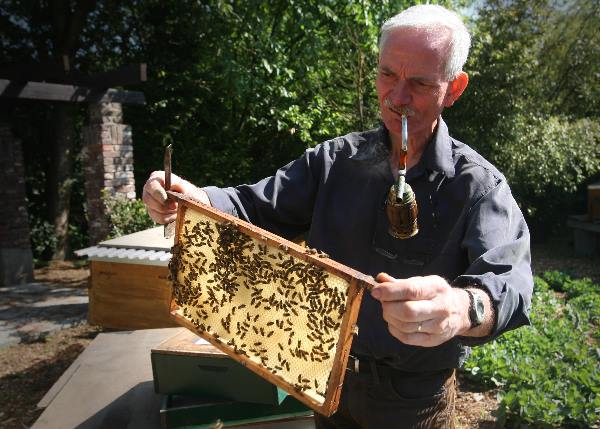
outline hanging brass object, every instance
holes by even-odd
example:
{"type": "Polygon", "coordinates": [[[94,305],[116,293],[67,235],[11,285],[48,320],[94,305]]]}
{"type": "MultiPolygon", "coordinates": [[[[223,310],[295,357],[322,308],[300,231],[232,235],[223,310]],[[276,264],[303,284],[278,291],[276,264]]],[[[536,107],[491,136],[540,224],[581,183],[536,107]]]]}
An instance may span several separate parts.
{"type": "Polygon", "coordinates": [[[407,117],[405,113],[402,116],[402,149],[397,181],[389,190],[386,202],[386,213],[390,224],[388,230],[389,234],[398,239],[406,239],[415,236],[418,232],[418,226],[417,222],[418,210],[415,194],[410,186],[406,181],[406,168],[408,145],[407,117]]]}

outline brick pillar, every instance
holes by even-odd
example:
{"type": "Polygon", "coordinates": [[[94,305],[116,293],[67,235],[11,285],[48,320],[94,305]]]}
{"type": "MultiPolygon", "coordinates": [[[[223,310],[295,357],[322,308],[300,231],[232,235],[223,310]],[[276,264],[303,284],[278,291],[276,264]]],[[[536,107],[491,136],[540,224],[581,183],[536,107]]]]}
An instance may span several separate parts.
{"type": "Polygon", "coordinates": [[[0,285],[5,286],[25,283],[33,280],[33,260],[30,241],[30,232],[28,222],[28,213],[27,209],[23,159],[21,141],[14,137],[8,125],[0,123],[0,178],[0,218],[3,222],[0,222],[0,285]]]}
{"type": "Polygon", "coordinates": [[[133,151],[131,127],[122,123],[122,108],[120,103],[101,103],[89,105],[90,124],[83,128],[83,158],[88,216],[88,227],[90,244],[95,244],[105,239],[110,230],[102,198],[102,191],[106,190],[110,195],[124,197],[130,199],[136,198],[133,168],[133,151]]]}

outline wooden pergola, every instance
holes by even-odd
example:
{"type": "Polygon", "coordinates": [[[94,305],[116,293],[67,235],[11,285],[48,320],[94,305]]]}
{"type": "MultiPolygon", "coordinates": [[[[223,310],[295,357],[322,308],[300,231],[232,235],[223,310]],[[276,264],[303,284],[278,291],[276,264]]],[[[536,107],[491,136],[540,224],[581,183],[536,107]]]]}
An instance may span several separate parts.
{"type": "MultiPolygon", "coordinates": [[[[109,229],[101,199],[102,191],[106,189],[114,195],[122,195],[128,198],[135,198],[135,189],[133,175],[133,151],[130,127],[122,123],[122,105],[145,105],[145,98],[143,92],[114,89],[147,81],[146,64],[134,64],[101,73],[86,74],[70,69],[68,57],[64,56],[61,63],[51,62],[0,65],[0,101],[19,102],[23,100],[64,103],[86,103],[89,107],[89,125],[85,126],[82,133],[88,214],[90,220],[89,231],[92,244],[103,238],[109,229]]],[[[3,203],[0,207],[0,216],[6,220],[0,227],[0,286],[22,283],[33,280],[33,267],[26,198],[23,159],[21,143],[12,133],[11,126],[4,118],[0,118],[0,148],[2,155],[0,165],[0,178],[3,182],[0,193],[3,203]]]]}
{"type": "Polygon", "coordinates": [[[137,84],[147,81],[146,64],[134,64],[110,71],[88,75],[70,70],[67,59],[61,68],[56,62],[7,65],[0,67],[0,98],[25,99],[43,101],[72,102],[88,103],[115,102],[125,104],[142,105],[146,103],[142,92],[113,89],[110,87],[137,84]]]}

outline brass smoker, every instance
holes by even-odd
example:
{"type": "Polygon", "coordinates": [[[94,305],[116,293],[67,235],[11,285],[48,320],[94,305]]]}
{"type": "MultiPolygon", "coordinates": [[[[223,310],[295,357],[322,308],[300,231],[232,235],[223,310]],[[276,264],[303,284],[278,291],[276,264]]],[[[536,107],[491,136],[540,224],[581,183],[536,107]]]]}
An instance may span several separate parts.
{"type": "Polygon", "coordinates": [[[389,190],[386,202],[386,212],[390,225],[388,230],[389,234],[398,239],[406,239],[415,236],[418,232],[418,226],[417,222],[418,210],[415,194],[410,186],[406,181],[406,175],[408,144],[407,115],[403,113],[402,118],[402,148],[397,181],[389,190]]]}

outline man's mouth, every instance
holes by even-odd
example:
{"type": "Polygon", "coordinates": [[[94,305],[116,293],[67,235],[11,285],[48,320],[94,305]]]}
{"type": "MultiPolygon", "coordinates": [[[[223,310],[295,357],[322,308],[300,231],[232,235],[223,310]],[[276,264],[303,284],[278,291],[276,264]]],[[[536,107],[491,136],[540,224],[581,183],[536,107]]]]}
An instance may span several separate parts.
{"type": "Polygon", "coordinates": [[[416,113],[410,107],[406,106],[399,105],[395,105],[389,98],[385,98],[387,99],[384,99],[384,105],[390,110],[394,113],[395,113],[401,116],[405,116],[409,117],[414,115],[416,113]]]}

